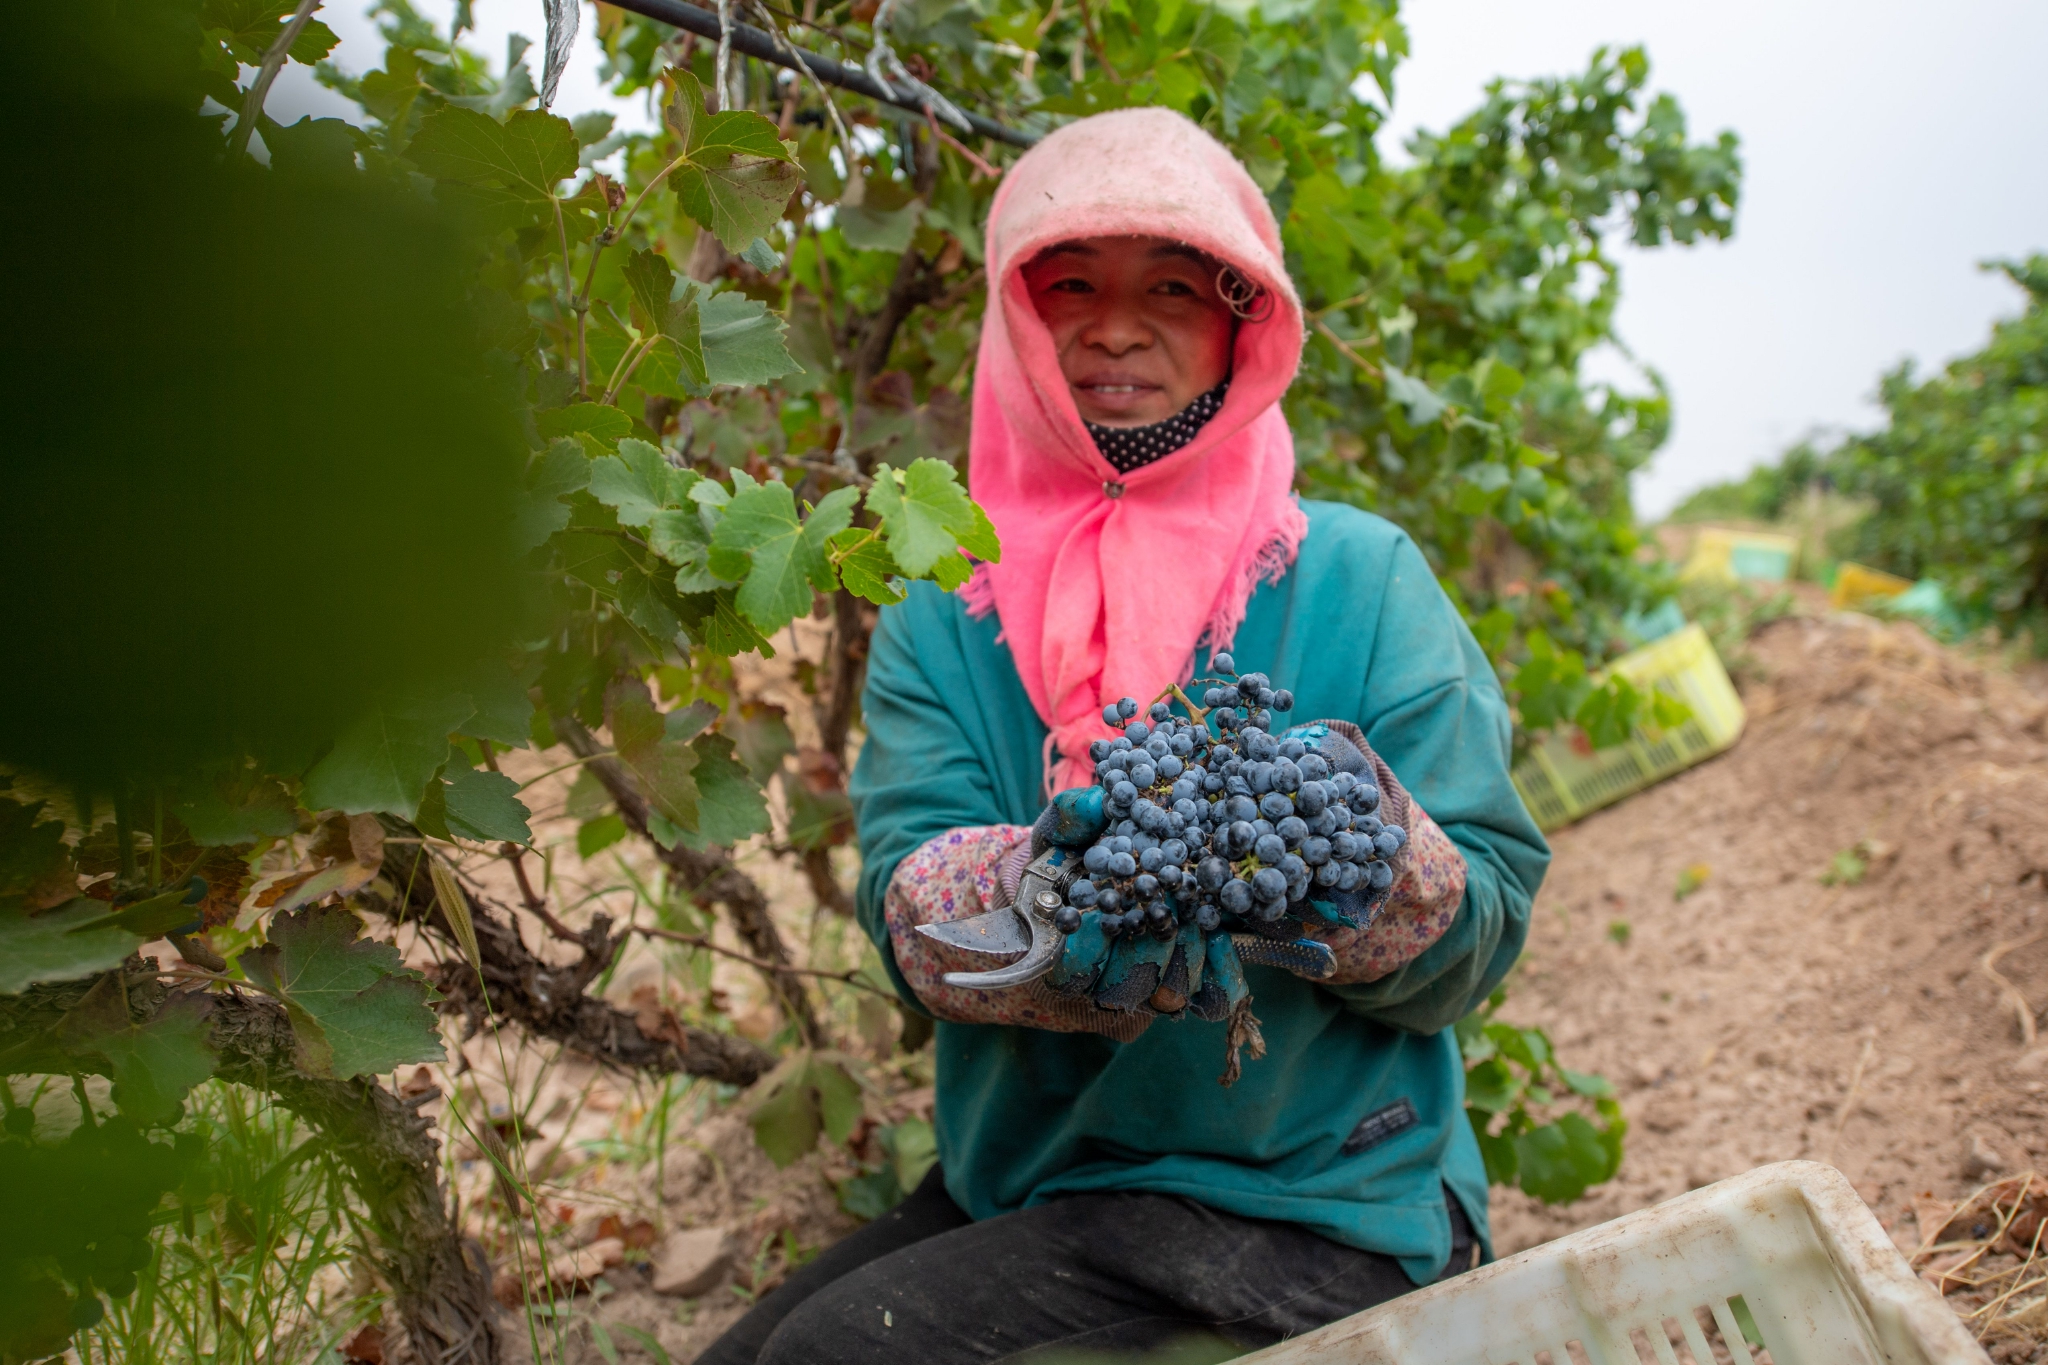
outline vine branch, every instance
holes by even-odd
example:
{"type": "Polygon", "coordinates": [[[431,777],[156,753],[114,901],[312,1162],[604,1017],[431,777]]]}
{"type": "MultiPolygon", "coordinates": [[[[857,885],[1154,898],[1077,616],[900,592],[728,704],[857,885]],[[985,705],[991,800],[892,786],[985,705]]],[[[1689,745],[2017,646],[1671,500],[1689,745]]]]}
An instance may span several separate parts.
{"type": "Polygon", "coordinates": [[[615,759],[596,757],[603,745],[573,716],[560,715],[553,718],[555,733],[574,752],[589,758],[588,766],[608,792],[628,828],[654,846],[661,860],[692,896],[701,902],[722,904],[741,939],[765,965],[758,969],[770,991],[807,1046],[826,1047],[830,1042],[769,912],[766,896],[752,878],[733,864],[729,852],[715,848],[694,851],[680,842],[664,849],[649,833],[649,806],[628,773],[615,759]]]}
{"type": "Polygon", "coordinates": [[[634,931],[642,935],[698,948],[741,962],[765,971],[786,971],[815,978],[836,981],[859,988],[892,1000],[896,998],[892,992],[881,990],[858,978],[858,969],[836,971],[790,966],[779,966],[721,946],[705,936],[688,934],[656,926],[634,925],[634,931]]]}
{"type": "Polygon", "coordinates": [[[288,58],[290,49],[303,31],[321,0],[300,0],[290,18],[264,54],[257,77],[246,93],[229,140],[230,160],[237,160],[246,153],[257,121],[260,116],[270,88],[288,58]]]}

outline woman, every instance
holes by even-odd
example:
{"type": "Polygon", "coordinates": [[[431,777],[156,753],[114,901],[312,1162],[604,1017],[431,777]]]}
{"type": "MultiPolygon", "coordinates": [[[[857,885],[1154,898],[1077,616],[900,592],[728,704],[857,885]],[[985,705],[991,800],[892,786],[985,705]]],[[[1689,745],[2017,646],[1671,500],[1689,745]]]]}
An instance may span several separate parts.
{"type": "Polygon", "coordinates": [[[868,737],[852,784],[863,856],[859,910],[906,1004],[936,1017],[938,1167],[897,1210],[820,1255],[711,1348],[704,1361],[992,1361],[1083,1351],[1143,1351],[1191,1338],[1242,1350],[1302,1332],[1476,1263],[1485,1245],[1486,1177],[1462,1109],[1462,1070],[1451,1026],[1500,981],[1518,952],[1548,851],[1508,782],[1509,719],[1492,671],[1411,541],[1392,525],[1355,509],[1294,499],[1292,442],[1278,405],[1299,361],[1303,319],[1264,197],[1227,151],[1178,114],[1140,108],[1088,118],[1054,133],[1009,170],[991,213],[987,244],[991,292],[975,384],[969,485],[1000,533],[1004,553],[955,597],[918,584],[875,633],[864,708],[868,737]],[[1090,743],[1110,737],[1103,706],[1208,674],[1224,651],[1297,695],[1295,716],[1324,719],[1330,762],[1376,782],[1409,834],[1385,908],[1367,929],[1326,931],[1338,971],[1316,984],[1271,967],[1247,969],[1258,1018],[1242,1037],[1228,1023],[1159,1017],[1160,995],[1111,1007],[1034,982],[990,991],[943,984],[945,972],[977,966],[916,929],[1009,904],[1032,845],[1030,823],[1053,791],[1094,782],[1090,743]],[[1216,1078],[1227,1047],[1261,1037],[1231,1087],[1216,1078]]]}

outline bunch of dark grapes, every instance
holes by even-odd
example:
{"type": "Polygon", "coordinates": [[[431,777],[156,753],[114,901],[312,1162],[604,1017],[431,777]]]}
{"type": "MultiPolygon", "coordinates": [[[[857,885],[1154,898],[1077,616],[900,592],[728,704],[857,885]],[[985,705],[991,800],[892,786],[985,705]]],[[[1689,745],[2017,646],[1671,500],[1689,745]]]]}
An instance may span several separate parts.
{"type": "MultiPolygon", "coordinates": [[[[1164,700],[1153,704],[1142,719],[1132,697],[1104,708],[1104,720],[1124,733],[1090,746],[1110,825],[1083,855],[1082,875],[1072,882],[1054,923],[1067,934],[1080,928],[1084,911],[1100,911],[1102,929],[1111,937],[1149,933],[1165,939],[1192,923],[1206,933],[1243,931],[1292,938],[1303,924],[1332,923],[1311,902],[1331,903],[1333,892],[1385,891],[1393,879],[1389,858],[1406,843],[1406,831],[1376,818],[1382,795],[1370,777],[1332,769],[1325,757],[1299,738],[1272,734],[1273,715],[1291,710],[1294,698],[1255,672],[1229,682],[1208,679],[1196,721],[1177,716],[1164,700]]],[[[1211,666],[1225,675],[1233,671],[1229,655],[1217,655],[1211,666]]],[[[1337,911],[1336,922],[1357,922],[1337,911]]]]}

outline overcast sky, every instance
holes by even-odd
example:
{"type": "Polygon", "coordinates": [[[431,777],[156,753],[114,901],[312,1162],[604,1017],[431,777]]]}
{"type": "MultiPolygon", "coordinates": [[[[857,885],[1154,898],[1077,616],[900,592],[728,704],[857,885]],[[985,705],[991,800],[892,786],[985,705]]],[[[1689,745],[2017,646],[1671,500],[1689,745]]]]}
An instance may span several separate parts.
{"type": "MultiPolygon", "coordinates": [[[[1595,45],[1644,44],[1652,61],[1652,87],[1678,95],[1697,138],[1729,127],[1741,137],[1745,176],[1735,238],[1724,245],[1625,253],[1620,333],[1638,358],[1662,371],[1674,394],[1674,437],[1637,484],[1641,510],[1658,516],[1695,487],[1739,474],[1810,432],[1872,427],[1878,418],[1871,400],[1879,374],[1908,356],[1929,367],[1977,347],[1993,319],[2018,311],[2017,289],[1976,269],[1978,260],[2048,249],[2048,156],[2041,151],[2043,68],[2048,59],[2048,4],[2038,0],[1951,0],[1937,8],[1895,0],[1715,0],[1410,0],[1403,8],[1413,55],[1399,70],[1389,148],[1417,127],[1442,128],[1473,107],[1491,77],[1554,74],[1582,68],[1595,45]]],[[[508,32],[540,40],[544,27],[540,0],[475,0],[481,47],[501,61],[508,32]]],[[[565,114],[610,107],[639,124],[643,114],[600,93],[588,7],[576,57],[555,106],[565,114]]],[[[321,16],[344,37],[336,60],[357,73],[380,64],[382,48],[354,0],[331,0],[321,16]]],[[[350,112],[296,67],[280,79],[269,108],[279,117],[350,112]]],[[[420,9],[446,20],[448,0],[425,0],[420,9]]]]}
{"type": "Polygon", "coordinates": [[[1625,253],[1619,332],[1638,358],[1662,371],[1674,396],[1675,432],[1636,487],[1642,511],[1658,516],[1694,487],[1739,474],[1814,429],[1868,428],[1878,421],[1872,398],[1879,374],[1910,355],[1926,367],[1978,348],[1993,319],[2019,311],[2017,289],[1974,268],[1978,260],[2048,249],[2048,154],[2042,150],[2042,65],[2048,58],[2048,5],[2038,0],[1954,0],[1935,6],[1891,0],[1689,0],[1415,0],[1403,7],[1414,55],[1397,71],[1394,134],[1445,126],[1474,105],[1492,76],[1558,73],[1582,66],[1595,45],[1643,43],[1652,61],[1652,84],[1679,97],[1696,138],[1730,128],[1741,137],[1745,176],[1734,238],[1725,245],[1625,253]]]}

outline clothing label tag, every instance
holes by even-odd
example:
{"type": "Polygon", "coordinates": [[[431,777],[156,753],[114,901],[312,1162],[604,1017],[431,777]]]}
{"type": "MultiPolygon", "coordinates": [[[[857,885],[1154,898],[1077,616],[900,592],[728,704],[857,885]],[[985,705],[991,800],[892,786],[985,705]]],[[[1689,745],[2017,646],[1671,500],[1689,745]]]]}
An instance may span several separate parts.
{"type": "Polygon", "coordinates": [[[1365,1116],[1358,1124],[1339,1149],[1342,1156],[1354,1156],[1380,1144],[1416,1125],[1420,1120],[1409,1099],[1404,1097],[1365,1116]]]}

